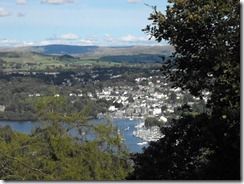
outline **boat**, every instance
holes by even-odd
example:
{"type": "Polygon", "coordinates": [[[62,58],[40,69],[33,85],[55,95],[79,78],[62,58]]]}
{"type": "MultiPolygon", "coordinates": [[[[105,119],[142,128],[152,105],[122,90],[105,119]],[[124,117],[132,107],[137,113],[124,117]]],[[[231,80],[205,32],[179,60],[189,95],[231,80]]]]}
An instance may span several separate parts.
{"type": "Polygon", "coordinates": [[[137,132],[135,131],[133,131],[132,135],[133,133],[133,136],[136,136],[137,132]]]}
{"type": "Polygon", "coordinates": [[[142,143],[138,143],[136,144],[140,146],[148,144],[148,142],[140,142],[142,143]]]}
{"type": "Polygon", "coordinates": [[[144,122],[142,122],[138,124],[134,127],[137,128],[142,128],[144,126],[144,122]]]}
{"type": "Polygon", "coordinates": [[[131,128],[130,127],[127,123],[126,121],[124,130],[127,131],[131,128]]]}
{"type": "Polygon", "coordinates": [[[127,131],[131,128],[128,126],[123,130],[127,131]]]}

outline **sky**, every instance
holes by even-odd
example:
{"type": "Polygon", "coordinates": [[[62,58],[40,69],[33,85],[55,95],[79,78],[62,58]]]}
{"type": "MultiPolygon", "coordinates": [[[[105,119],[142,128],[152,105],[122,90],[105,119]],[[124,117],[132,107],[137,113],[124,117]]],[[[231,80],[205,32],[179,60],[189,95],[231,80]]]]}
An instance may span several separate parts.
{"type": "Polygon", "coordinates": [[[0,23],[1,27],[0,32],[0,47],[14,47],[40,45],[58,44],[81,45],[116,46],[145,45],[167,45],[166,40],[159,43],[154,40],[148,40],[149,36],[141,30],[151,23],[147,19],[152,11],[152,9],[144,4],[155,6],[164,13],[167,5],[167,0],[0,0],[0,23]]]}

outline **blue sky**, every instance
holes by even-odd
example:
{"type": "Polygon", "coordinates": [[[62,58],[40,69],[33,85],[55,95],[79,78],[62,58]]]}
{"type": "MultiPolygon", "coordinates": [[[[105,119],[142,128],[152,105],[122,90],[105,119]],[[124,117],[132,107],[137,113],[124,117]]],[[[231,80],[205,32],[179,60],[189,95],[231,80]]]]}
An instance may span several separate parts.
{"type": "Polygon", "coordinates": [[[144,3],[154,6],[155,4],[163,13],[167,5],[167,0],[0,0],[0,23],[1,27],[0,32],[0,47],[12,46],[10,47],[37,45],[60,44],[85,45],[113,46],[132,45],[151,45],[168,44],[165,42],[158,43],[153,40],[149,41],[147,35],[141,31],[149,22],[147,19],[152,10],[147,6],[144,3]]]}

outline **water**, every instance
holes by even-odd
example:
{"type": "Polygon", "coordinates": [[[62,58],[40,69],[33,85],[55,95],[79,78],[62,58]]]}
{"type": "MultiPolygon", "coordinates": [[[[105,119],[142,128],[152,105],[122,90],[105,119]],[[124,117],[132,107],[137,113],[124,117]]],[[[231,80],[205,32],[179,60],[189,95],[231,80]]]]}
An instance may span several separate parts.
{"type": "MultiPolygon", "coordinates": [[[[121,136],[125,139],[125,143],[127,146],[130,152],[142,152],[142,148],[148,145],[138,145],[137,143],[143,142],[142,141],[142,140],[138,138],[133,136],[133,131],[137,130],[136,129],[135,126],[140,123],[140,120],[136,119],[135,120],[123,119],[112,119],[109,121],[112,121],[114,125],[118,127],[120,131],[121,136]]],[[[16,121],[0,121],[0,125],[5,126],[9,125],[14,130],[22,133],[29,134],[30,134],[33,129],[40,126],[40,123],[36,122],[26,121],[22,122],[16,121]]],[[[97,120],[91,120],[94,121],[97,123],[102,123],[107,121],[107,119],[95,119],[97,120]]]]}
{"type": "Polygon", "coordinates": [[[41,124],[37,122],[25,121],[0,121],[0,125],[2,126],[6,126],[8,125],[15,131],[16,131],[27,134],[31,134],[32,129],[36,128],[34,127],[39,127],[40,125],[41,124]]]}

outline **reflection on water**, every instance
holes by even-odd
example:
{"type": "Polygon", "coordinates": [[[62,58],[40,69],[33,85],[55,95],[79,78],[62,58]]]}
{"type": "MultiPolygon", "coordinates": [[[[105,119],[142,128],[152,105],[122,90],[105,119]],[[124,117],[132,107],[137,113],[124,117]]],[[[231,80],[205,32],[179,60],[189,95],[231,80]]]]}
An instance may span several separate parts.
{"type": "MultiPolygon", "coordinates": [[[[141,142],[142,141],[138,138],[133,136],[133,131],[137,130],[136,129],[135,126],[140,123],[140,120],[134,119],[136,120],[122,119],[112,119],[109,121],[113,122],[113,124],[119,128],[121,136],[125,139],[125,143],[130,151],[131,152],[142,152],[142,147],[148,145],[138,145],[137,143],[141,142]]],[[[33,130],[38,127],[40,127],[41,123],[37,122],[26,121],[22,122],[14,121],[0,121],[0,125],[4,126],[8,126],[7,125],[11,126],[13,130],[23,133],[30,134],[32,130],[33,130]]],[[[97,119],[93,120],[90,120],[96,123],[103,123],[109,120],[106,119],[97,119]]]]}

